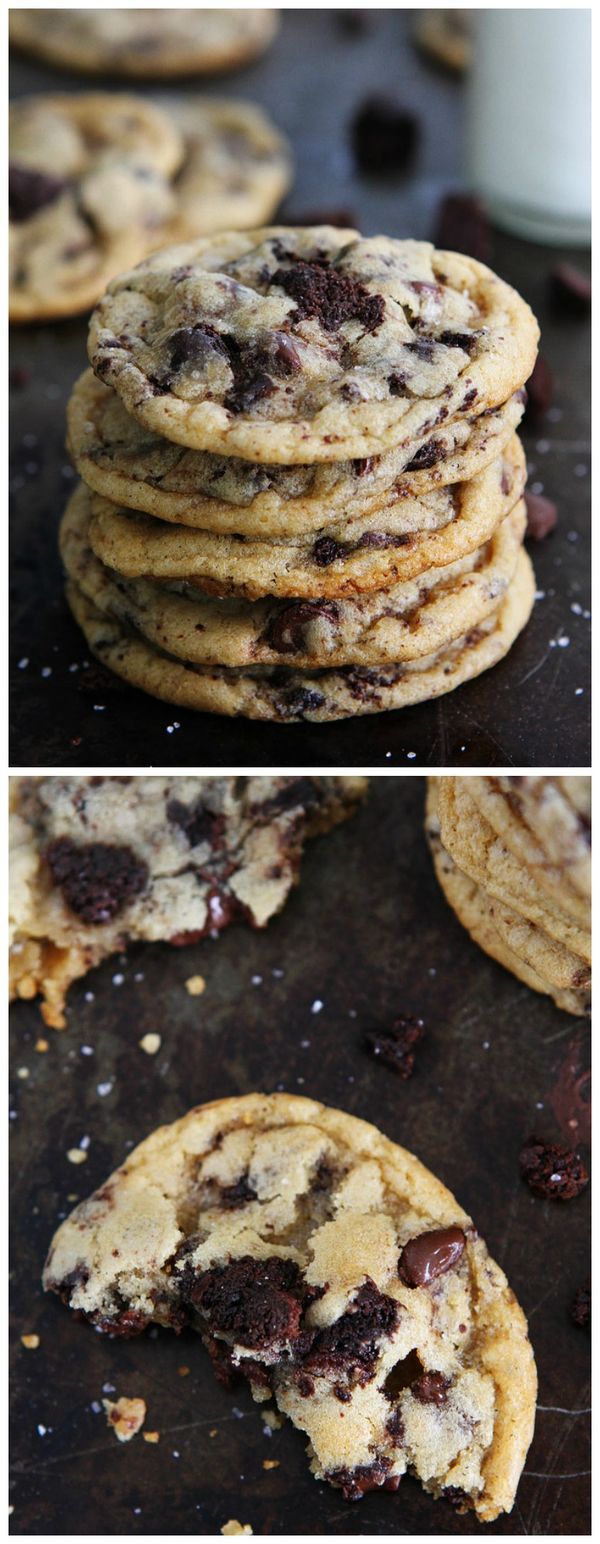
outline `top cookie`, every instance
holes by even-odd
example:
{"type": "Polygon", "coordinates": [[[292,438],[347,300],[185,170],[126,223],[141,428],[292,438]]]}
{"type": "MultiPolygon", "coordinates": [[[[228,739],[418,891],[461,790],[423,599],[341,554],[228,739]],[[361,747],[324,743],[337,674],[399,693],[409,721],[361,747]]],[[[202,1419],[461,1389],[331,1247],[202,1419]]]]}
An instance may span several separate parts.
{"type": "Polygon", "coordinates": [[[149,1136],[91,1199],[79,1205],[54,1236],[43,1283],[103,1332],[136,1335],[152,1321],[180,1328],[189,1322],[200,1331],[221,1377],[244,1371],[257,1399],[271,1398],[308,1435],[312,1472],[336,1485],[352,1500],[377,1487],[395,1491],[408,1468],[433,1495],[445,1494],[486,1522],[511,1507],[533,1427],[536,1379],[525,1319],[504,1276],[453,1195],[413,1156],[363,1121],[310,1100],[284,1094],[254,1095],[209,1103],[149,1136]]]}
{"type": "Polygon", "coordinates": [[[90,320],[89,356],[96,375],[115,388],[129,411],[148,428],[180,444],[260,462],[299,463],[368,456],[414,440],[443,422],[499,406],[530,376],[539,332],[531,310],[512,289],[474,259],[437,251],[428,243],[362,236],[325,226],[296,229],[277,227],[222,235],[162,251],[112,282],[90,320]]]}
{"type": "Polygon", "coordinates": [[[232,69],[261,54],[271,41],[280,21],[276,9],[189,8],[61,9],[42,10],[13,8],[10,12],[10,42],[58,66],[93,73],[157,78],[232,69]]]}

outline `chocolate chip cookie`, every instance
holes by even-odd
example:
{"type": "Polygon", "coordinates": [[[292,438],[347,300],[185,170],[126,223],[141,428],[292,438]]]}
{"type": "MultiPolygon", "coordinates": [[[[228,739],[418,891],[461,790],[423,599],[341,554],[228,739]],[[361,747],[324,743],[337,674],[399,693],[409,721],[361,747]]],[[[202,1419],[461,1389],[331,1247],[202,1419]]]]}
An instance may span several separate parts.
{"type": "Polygon", "coordinates": [[[115,9],[10,9],[10,42],[58,67],[87,72],[145,78],[164,78],[195,73],[209,73],[238,68],[263,52],[272,41],[280,19],[277,10],[253,8],[140,8],[115,9]]]}
{"type": "Polygon", "coordinates": [[[164,940],[179,946],[197,940],[241,917],[260,928],[282,907],[293,884],[297,882],[304,841],[352,815],[367,788],[365,778],[212,778],[155,776],[126,778],[62,777],[12,779],[11,795],[11,995],[23,998],[43,997],[42,1013],[49,1026],[65,1027],[64,1002],[70,983],[132,940],[164,940]]]}
{"type": "Polygon", "coordinates": [[[176,128],[160,109],[141,99],[105,93],[27,97],[11,105],[9,189],[10,221],[10,316],[15,322],[76,314],[93,304],[114,273],[136,261],[165,238],[177,204],[169,180],[183,158],[183,142],[176,128]]]}
{"type": "Polygon", "coordinates": [[[289,144],[263,111],[254,103],[233,99],[195,99],[164,100],[162,104],[182,136],[185,148],[185,161],[175,184],[176,212],[169,236],[171,242],[186,241],[221,230],[238,230],[262,224],[271,218],[288,189],[292,179],[292,158],[289,144]]]}
{"type": "Polygon", "coordinates": [[[324,226],[294,229],[275,227],[244,233],[229,233],[160,252],[113,282],[91,317],[89,359],[97,376],[116,390],[128,411],[149,430],[194,450],[208,450],[258,462],[302,463],[370,457],[402,445],[408,448],[446,422],[502,405],[525,382],[533,366],[539,330],[528,307],[510,287],[473,259],[437,250],[427,243],[372,237],[324,226]]]}
{"type": "Polygon", "coordinates": [[[470,1219],[443,1185],[409,1153],[357,1118],[288,1094],[252,1095],[198,1107],[173,1125],[155,1131],[88,1201],[81,1203],[55,1234],[44,1270],[44,1285],[101,1332],[122,1336],[138,1334],[153,1322],[179,1329],[189,1324],[199,1332],[221,1381],[245,1375],[257,1401],[272,1400],[306,1436],[312,1472],[355,1501],[376,1488],[397,1491],[407,1470],[420,1479],[425,1489],[488,1522],[511,1508],[533,1430],[537,1378],[524,1314],[470,1219]]]}

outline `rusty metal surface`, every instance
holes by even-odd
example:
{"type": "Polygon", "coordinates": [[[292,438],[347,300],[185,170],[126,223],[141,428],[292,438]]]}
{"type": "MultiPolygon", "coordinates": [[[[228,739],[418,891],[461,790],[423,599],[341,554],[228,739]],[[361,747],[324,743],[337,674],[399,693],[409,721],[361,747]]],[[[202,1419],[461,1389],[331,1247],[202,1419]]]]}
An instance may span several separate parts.
{"type": "Polygon", "coordinates": [[[12,1014],[13,1444],[12,1528],[15,1534],[216,1534],[230,1517],[252,1525],[255,1534],[585,1534],[589,1532],[589,1339],[569,1320],[569,1301],[589,1270],[589,1197],[554,1204],[534,1198],[518,1176],[518,1148],[532,1130],[556,1140],[570,1118],[585,1120],[585,1106],[574,1104],[572,1073],[587,1065],[589,1029],[520,984],[476,948],[451,914],[437,885],[422,832],[423,779],[373,779],[368,803],[348,825],[308,846],[300,886],[264,933],[238,926],[186,950],[150,945],[109,961],[70,991],[68,1031],[44,1031],[36,1005],[21,1003],[12,1014]],[[266,1436],[260,1411],[242,1384],[230,1395],[217,1385],[197,1336],[154,1331],[126,1343],[103,1338],[41,1292],[39,1273],[57,1220],[110,1173],[132,1145],[197,1102],[252,1090],[281,1088],[321,1099],[377,1123],[386,1134],[417,1153],[469,1209],[527,1313],[541,1381],[536,1431],[512,1515],[481,1529],[406,1479],[397,1495],[373,1494],[354,1506],[309,1475],[303,1438],[290,1427],[266,1436]],[[420,1013],[428,1025],[412,1080],[403,1084],[363,1050],[362,1034],[404,1012],[420,1013]],[[160,1443],[119,1445],[97,1406],[108,1389],[147,1400],[146,1429],[160,1431],[160,1443]],[[150,1030],[163,1036],[159,1055],[147,1057],[137,1043],[150,1030]],[[87,1163],[73,1168],[65,1155],[89,1137],[87,1163]],[[204,995],[189,997],[184,980],[197,972],[206,979],[204,995]],[[23,1349],[20,1335],[38,1333],[39,1349],[23,1349]],[[40,1033],[50,1044],[45,1054],[34,1050],[40,1033]]]}
{"type": "MultiPolygon", "coordinates": [[[[72,384],[85,365],[86,319],[15,330],[11,358],[22,384],[11,391],[13,524],[12,761],[14,765],[132,766],[341,765],[589,765],[589,322],[558,314],[550,301],[548,275],[558,258],[571,256],[583,268],[588,256],[544,248],[495,232],[491,264],[523,293],[542,322],[542,349],[557,377],[553,416],[524,434],[532,481],[558,503],[560,522],[555,535],[531,549],[541,596],[526,631],[505,661],[487,674],[432,704],[334,725],[268,725],[183,712],[127,689],[119,690],[80,669],[87,652],[64,603],[55,532],[73,480],[64,449],[64,409],[72,384]]],[[[175,89],[188,96],[197,91],[250,96],[265,106],[291,137],[296,160],[296,182],[281,217],[345,207],[363,231],[431,238],[440,195],[459,185],[464,87],[417,55],[410,43],[413,12],[372,11],[366,32],[352,35],[330,10],[288,11],[274,48],[254,66],[209,86],[191,81],[175,89]],[[420,147],[410,175],[382,179],[356,173],[349,147],[347,130],[359,103],[373,91],[395,95],[420,119],[420,147]]],[[[78,90],[86,81],[16,58],[11,69],[14,94],[52,89],[78,90]]]]}

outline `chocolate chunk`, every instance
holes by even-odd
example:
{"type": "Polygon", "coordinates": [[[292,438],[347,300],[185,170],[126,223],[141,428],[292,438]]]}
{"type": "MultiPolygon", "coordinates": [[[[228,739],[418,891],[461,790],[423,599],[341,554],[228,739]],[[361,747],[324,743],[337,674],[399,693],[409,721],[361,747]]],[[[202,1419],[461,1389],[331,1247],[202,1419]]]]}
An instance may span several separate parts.
{"type": "Polygon", "coordinates": [[[418,1401],[425,1404],[432,1403],[438,1406],[443,1406],[447,1400],[447,1393],[451,1380],[438,1372],[426,1372],[411,1385],[411,1393],[418,1401]]]}
{"type": "Polygon", "coordinates": [[[524,1145],[519,1156],[519,1165],[521,1176],[535,1195],[543,1198],[567,1201],[576,1197],[585,1189],[589,1181],[589,1175],[585,1163],[574,1150],[533,1136],[524,1145]]]}
{"type": "Polygon", "coordinates": [[[485,263],[489,261],[491,253],[491,232],[484,206],[479,198],[466,194],[458,193],[446,195],[439,206],[433,239],[433,244],[439,249],[463,253],[485,263]]]}
{"type": "Polygon", "coordinates": [[[462,401],[461,408],[465,409],[473,405],[477,398],[478,394],[477,389],[472,386],[466,393],[462,401]]]}
{"type": "Polygon", "coordinates": [[[553,373],[544,357],[540,354],[536,361],[533,371],[526,384],[526,401],[525,422],[536,423],[542,419],[552,404],[555,392],[555,381],[553,373]]]}
{"type": "Polygon", "coordinates": [[[259,1261],[247,1254],[228,1264],[197,1273],[188,1265],[182,1273],[182,1289],[184,1300],[188,1297],[194,1307],[207,1318],[211,1331],[218,1334],[231,1335],[238,1344],[256,1351],[274,1349],[299,1337],[303,1309],[318,1293],[307,1287],[295,1262],[277,1257],[259,1261]]]}
{"type": "Polygon", "coordinates": [[[167,819],[182,830],[192,848],[206,842],[216,849],[222,848],[225,828],[225,818],[223,814],[212,812],[200,800],[188,807],[179,800],[173,799],[166,806],[167,819]]]}
{"type": "Polygon", "coordinates": [[[67,186],[66,180],[47,173],[43,173],[11,162],[9,169],[9,204],[10,216],[14,222],[20,223],[26,220],[43,208],[56,201],[67,186]]]}
{"type": "Polygon", "coordinates": [[[369,549],[383,549],[410,545],[412,539],[409,533],[399,534],[391,534],[387,532],[369,531],[362,534],[354,550],[369,549]]]}
{"type": "Polygon", "coordinates": [[[325,704],[326,699],[324,694],[314,689],[301,687],[291,687],[281,699],[278,705],[278,713],[284,719],[291,716],[303,717],[307,714],[316,711],[325,704]]]}
{"type": "Polygon", "coordinates": [[[335,602],[317,601],[293,601],[278,611],[269,621],[262,640],[278,653],[291,653],[304,651],[307,643],[307,630],[311,623],[321,617],[334,627],[340,613],[335,602]]]}
{"type": "Polygon", "coordinates": [[[432,362],[435,356],[435,343],[430,340],[424,339],[416,339],[405,344],[407,350],[414,354],[416,358],[428,363],[432,362]]]}
{"type": "Polygon", "coordinates": [[[357,459],[352,462],[352,470],[354,475],[361,478],[370,474],[375,467],[379,458],[371,456],[366,458],[357,459]]]}
{"type": "Polygon", "coordinates": [[[143,1332],[150,1322],[150,1316],[137,1310],[127,1309],[115,1316],[94,1317],[93,1322],[96,1329],[101,1333],[106,1334],[114,1338],[132,1338],[143,1332]]]}
{"type": "Polygon", "coordinates": [[[332,538],[326,537],[322,537],[317,540],[312,549],[311,556],[313,560],[320,567],[327,567],[340,558],[344,557],[346,551],[345,547],[332,538]]]}
{"type": "Polygon", "coordinates": [[[570,1316],[573,1322],[579,1327],[588,1327],[591,1322],[591,1280],[589,1277],[575,1292],[570,1308],[570,1316]]]}
{"type": "Polygon", "coordinates": [[[477,344],[479,334],[453,331],[445,331],[437,337],[436,341],[448,347],[453,347],[458,348],[470,355],[472,354],[477,344]]]}
{"type": "Polygon", "coordinates": [[[275,389],[272,379],[264,372],[259,371],[255,374],[249,374],[236,380],[234,387],[224,399],[224,406],[234,413],[246,412],[258,402],[272,395],[275,389]]]}
{"type": "Polygon", "coordinates": [[[139,859],[129,846],[94,843],[79,845],[66,837],[61,837],[50,843],[45,855],[53,880],[61,889],[65,902],[86,925],[98,925],[112,921],[134,897],[144,890],[148,882],[149,874],[146,863],[139,859]]]}
{"type": "Polygon", "coordinates": [[[558,517],[556,504],[544,497],[526,490],[525,497],[527,516],[526,537],[538,541],[543,540],[556,528],[558,517]]]}
{"type": "Polygon", "coordinates": [[[387,1030],[371,1032],[365,1036],[366,1043],[373,1056],[392,1068],[401,1079],[408,1080],[414,1069],[415,1049],[424,1034],[424,1024],[422,1019],[411,1016],[400,1016],[387,1030]]]}
{"type": "Polygon", "coordinates": [[[211,324],[196,324],[180,328],[171,335],[169,358],[170,369],[176,372],[189,365],[193,366],[202,365],[211,354],[220,356],[229,361],[229,351],[226,340],[211,324]]]}
{"type": "Polygon", "coordinates": [[[347,321],[356,320],[369,332],[376,331],[384,320],[385,304],[382,296],[371,293],[355,279],[318,260],[306,261],[295,257],[291,268],[275,270],[272,283],[280,286],[296,303],[296,310],[293,314],[293,321],[316,318],[326,332],[335,332],[347,321]]]}
{"type": "Polygon", "coordinates": [[[403,173],[408,169],[415,155],[420,133],[418,121],[414,114],[401,107],[398,102],[381,96],[371,96],[360,106],[351,123],[350,130],[352,148],[358,166],[361,170],[374,174],[403,173]]]}
{"type": "Polygon", "coordinates": [[[439,1276],[454,1268],[460,1262],[466,1243],[464,1231],[455,1225],[444,1229],[428,1231],[412,1239],[404,1246],[399,1259],[399,1274],[402,1281],[409,1287],[417,1287],[427,1285],[439,1276]]]}
{"type": "Polygon", "coordinates": [[[405,390],[407,379],[406,375],[397,371],[393,371],[388,378],[388,388],[391,396],[397,396],[403,395],[405,390]]]}
{"type": "Polygon", "coordinates": [[[396,1491],[400,1484],[401,1476],[389,1476],[391,1461],[386,1458],[376,1459],[371,1465],[358,1466],[352,1469],[346,1467],[327,1472],[326,1478],[341,1489],[346,1500],[352,1501],[361,1500],[364,1494],[377,1488],[396,1491]]]}
{"type": "Polygon", "coordinates": [[[396,1406],[392,1411],[386,1423],[386,1430],[398,1445],[403,1445],[405,1434],[405,1426],[400,1406],[396,1406]]]}
{"type": "Polygon", "coordinates": [[[233,1210],[257,1199],[257,1193],[249,1182],[247,1174],[240,1177],[234,1184],[218,1189],[218,1203],[224,1210],[233,1210]]]}
{"type": "Polygon", "coordinates": [[[381,1293],[374,1283],[368,1278],[355,1296],[348,1310],[335,1322],[318,1333],[307,1358],[303,1359],[303,1368],[310,1373],[324,1374],[343,1370],[351,1380],[363,1385],[371,1379],[377,1358],[381,1338],[393,1333],[398,1320],[398,1308],[393,1299],[381,1293]]]}
{"type": "Polygon", "coordinates": [[[472,1508],[473,1503],[470,1497],[461,1488],[454,1486],[448,1486],[443,1489],[442,1493],[443,1499],[449,1502],[453,1507],[462,1512],[472,1508]]]}
{"type": "Polygon", "coordinates": [[[550,277],[551,291],[553,297],[558,306],[566,312],[579,315],[585,315],[590,312],[592,295],[591,278],[573,265],[566,263],[560,263],[553,270],[550,277]]]}
{"type": "Polygon", "coordinates": [[[433,438],[424,444],[415,454],[411,461],[406,466],[405,471],[410,472],[423,469],[428,469],[434,465],[443,458],[444,452],[443,443],[438,439],[433,438]]]}

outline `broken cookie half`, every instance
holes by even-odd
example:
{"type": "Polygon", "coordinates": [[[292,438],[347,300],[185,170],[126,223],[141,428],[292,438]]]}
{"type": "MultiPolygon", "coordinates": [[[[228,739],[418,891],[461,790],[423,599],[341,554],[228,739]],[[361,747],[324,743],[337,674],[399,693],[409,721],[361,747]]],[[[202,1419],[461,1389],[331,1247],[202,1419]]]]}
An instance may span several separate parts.
{"type": "Polygon", "coordinates": [[[153,1323],[198,1329],[221,1380],[244,1374],[257,1400],[271,1399],[308,1437],[311,1469],[353,1500],[376,1487],[396,1491],[405,1472],[418,1477],[425,1489],[488,1522],[511,1508],[533,1429],[537,1377],[524,1314],[475,1228],[448,1190],[411,1154],[362,1121],[302,1097],[257,1094],[209,1103],[149,1136],[91,1199],[79,1205],[56,1232],[44,1270],[44,1285],[108,1335],[134,1335],[153,1323]]]}
{"type": "Polygon", "coordinates": [[[70,984],[107,956],[138,940],[189,944],[241,917],[260,928],[282,907],[297,878],[305,839],[327,830],[352,814],[366,791],[367,780],[360,777],[15,777],[11,789],[11,937],[10,970],[11,997],[43,997],[42,1013],[48,1026],[65,1028],[64,1001],[70,984]]]}

